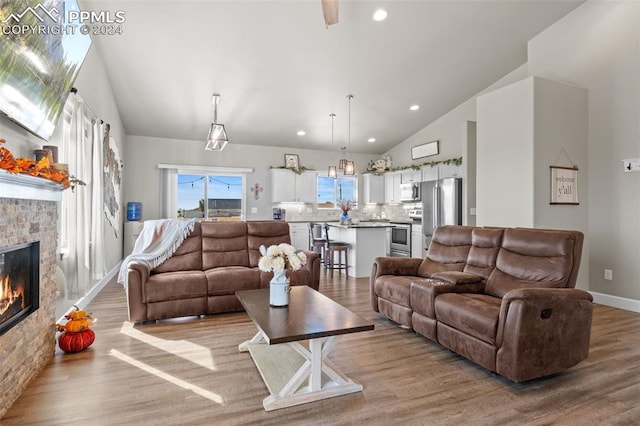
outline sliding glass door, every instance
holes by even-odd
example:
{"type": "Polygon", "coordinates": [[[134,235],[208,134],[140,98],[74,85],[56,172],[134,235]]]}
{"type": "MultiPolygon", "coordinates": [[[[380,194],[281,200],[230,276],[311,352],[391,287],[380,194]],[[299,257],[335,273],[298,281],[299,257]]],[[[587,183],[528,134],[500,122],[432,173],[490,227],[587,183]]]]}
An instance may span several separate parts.
{"type": "Polygon", "coordinates": [[[177,217],[184,219],[194,218],[217,221],[241,221],[243,216],[242,212],[244,191],[243,175],[178,173],[177,178],[177,217]]]}

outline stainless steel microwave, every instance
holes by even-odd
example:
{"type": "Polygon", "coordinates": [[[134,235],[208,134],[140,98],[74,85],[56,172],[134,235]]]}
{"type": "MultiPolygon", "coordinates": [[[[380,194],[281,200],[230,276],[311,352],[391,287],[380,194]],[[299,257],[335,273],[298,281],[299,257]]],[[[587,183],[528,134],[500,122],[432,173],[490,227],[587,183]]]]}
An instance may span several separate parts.
{"type": "Polygon", "coordinates": [[[405,202],[416,202],[421,200],[420,187],[420,183],[405,183],[400,185],[400,201],[405,202]]]}

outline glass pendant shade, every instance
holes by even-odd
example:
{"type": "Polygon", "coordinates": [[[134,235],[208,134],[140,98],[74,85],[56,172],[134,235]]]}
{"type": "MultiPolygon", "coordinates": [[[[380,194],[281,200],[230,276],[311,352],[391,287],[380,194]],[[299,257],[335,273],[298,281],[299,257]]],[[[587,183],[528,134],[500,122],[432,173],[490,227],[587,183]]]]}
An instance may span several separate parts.
{"type": "Polygon", "coordinates": [[[340,159],[339,162],[339,170],[344,170],[345,164],[348,161],[345,159],[340,159]]]}
{"type": "Polygon", "coordinates": [[[220,101],[220,95],[215,92],[212,96],[212,103],[214,106],[214,111],[213,120],[207,137],[205,146],[205,150],[214,151],[222,151],[228,143],[228,139],[224,125],[217,123],[217,107],[220,101]]]}
{"type": "Polygon", "coordinates": [[[328,171],[328,176],[330,177],[337,178],[337,173],[336,166],[329,166],[328,171]]]}
{"type": "Polygon", "coordinates": [[[222,151],[228,142],[228,140],[224,125],[212,123],[208,135],[205,147],[205,150],[214,151],[222,151]]]}
{"type": "Polygon", "coordinates": [[[355,165],[353,161],[348,160],[345,162],[344,171],[344,175],[346,175],[353,176],[355,173],[355,165]]]}
{"type": "Polygon", "coordinates": [[[351,148],[350,144],[351,138],[351,101],[354,96],[350,94],[351,95],[347,95],[348,103],[349,103],[348,110],[348,142],[347,159],[344,160],[344,175],[351,176],[355,175],[355,165],[354,161],[350,160],[349,157],[351,157],[351,148]]]}

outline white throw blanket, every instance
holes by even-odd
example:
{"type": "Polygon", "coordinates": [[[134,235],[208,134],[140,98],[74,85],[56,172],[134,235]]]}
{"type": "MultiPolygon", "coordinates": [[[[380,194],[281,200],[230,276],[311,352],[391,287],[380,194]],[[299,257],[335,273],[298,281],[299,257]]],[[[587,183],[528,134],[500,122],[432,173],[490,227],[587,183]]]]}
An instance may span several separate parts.
{"type": "Polygon", "coordinates": [[[135,261],[144,263],[152,269],[158,266],[171,257],[193,230],[197,219],[186,220],[162,219],[160,220],[149,220],[144,222],[143,228],[135,243],[132,253],[124,259],[119,272],[118,282],[124,285],[125,289],[127,288],[128,267],[130,263],[135,261]]]}

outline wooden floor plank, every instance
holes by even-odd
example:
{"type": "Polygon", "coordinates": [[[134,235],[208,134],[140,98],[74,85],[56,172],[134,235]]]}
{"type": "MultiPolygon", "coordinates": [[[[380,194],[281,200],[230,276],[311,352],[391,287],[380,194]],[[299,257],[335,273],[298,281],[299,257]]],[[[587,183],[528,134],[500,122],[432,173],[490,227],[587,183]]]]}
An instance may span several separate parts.
{"type": "Polygon", "coordinates": [[[32,424],[67,425],[71,422],[96,425],[117,424],[155,425],[166,424],[210,425],[215,424],[400,424],[451,425],[636,424],[640,423],[640,314],[599,305],[595,306],[589,359],[564,373],[522,384],[515,384],[486,370],[446,349],[381,317],[370,309],[367,280],[334,276],[333,280],[322,277],[320,291],[375,324],[375,331],[343,336],[329,357],[345,374],[365,387],[362,392],[266,413],[261,405],[268,392],[248,354],[238,352],[238,344],[255,335],[255,327],[245,312],[180,319],[133,327],[127,322],[126,304],[123,287],[109,283],[87,308],[99,319],[94,328],[97,336],[92,348],[77,354],[63,354],[59,352],[10,409],[0,423],[7,426],[32,424]]]}

